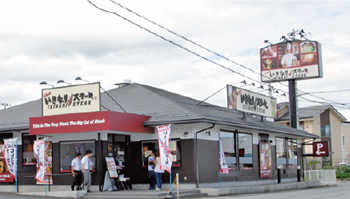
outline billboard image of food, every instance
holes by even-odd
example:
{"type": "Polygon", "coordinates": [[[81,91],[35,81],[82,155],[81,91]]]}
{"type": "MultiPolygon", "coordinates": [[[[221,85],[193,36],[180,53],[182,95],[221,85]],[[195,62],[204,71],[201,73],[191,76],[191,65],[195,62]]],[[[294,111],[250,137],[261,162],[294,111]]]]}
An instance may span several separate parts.
{"type": "Polygon", "coordinates": [[[293,79],[302,79],[315,78],[322,77],[321,45],[315,41],[289,41],[271,45],[260,49],[261,65],[261,81],[266,82],[283,81],[293,79]]]}

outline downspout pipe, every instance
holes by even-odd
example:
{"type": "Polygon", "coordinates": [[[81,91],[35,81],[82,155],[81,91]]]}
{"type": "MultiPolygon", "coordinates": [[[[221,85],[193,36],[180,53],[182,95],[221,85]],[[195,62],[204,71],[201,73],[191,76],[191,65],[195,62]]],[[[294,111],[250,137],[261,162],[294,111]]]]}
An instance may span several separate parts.
{"type": "Polygon", "coordinates": [[[197,142],[198,134],[206,130],[208,130],[214,128],[215,124],[212,124],[212,126],[198,131],[196,132],[195,145],[196,161],[196,188],[199,188],[199,172],[198,159],[198,155],[197,142]]]}

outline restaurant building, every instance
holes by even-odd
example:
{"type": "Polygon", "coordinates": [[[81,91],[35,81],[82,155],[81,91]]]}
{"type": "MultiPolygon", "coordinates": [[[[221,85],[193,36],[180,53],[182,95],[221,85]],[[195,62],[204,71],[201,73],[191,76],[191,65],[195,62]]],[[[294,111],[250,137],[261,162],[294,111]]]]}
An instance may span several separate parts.
{"type": "MultiPolygon", "coordinates": [[[[53,177],[53,186],[64,185],[69,189],[73,179],[67,175],[70,171],[70,164],[76,152],[80,152],[84,155],[87,149],[92,150],[93,154],[91,158],[95,168],[91,178],[95,190],[102,187],[107,167],[105,157],[113,157],[118,165],[123,167],[118,171],[131,179],[133,187],[148,183],[146,160],[145,156],[149,151],[158,149],[156,126],[171,124],[172,179],[179,173],[181,184],[187,184],[186,188],[229,186],[234,186],[254,184],[269,184],[278,183],[278,175],[282,182],[302,180],[302,174],[298,175],[302,158],[301,139],[318,137],[305,131],[268,121],[263,117],[245,113],[214,105],[160,89],[136,83],[128,83],[100,94],[100,83],[85,84],[48,89],[43,89],[42,98],[19,105],[10,107],[0,111],[0,142],[7,138],[18,138],[18,176],[20,185],[37,185],[36,179],[23,176],[34,176],[36,172],[36,160],[33,154],[33,141],[45,138],[51,151],[49,155],[52,161],[50,167],[53,177]],[[222,144],[223,151],[229,170],[228,174],[220,174],[220,139],[222,144]],[[69,112],[60,112],[60,109],[69,109],[67,102],[71,106],[81,106],[81,110],[69,112]],[[70,93],[66,99],[63,94],[56,94],[62,92],[70,93]],[[84,109],[91,105],[92,109],[84,109]],[[91,93],[89,89],[96,90],[91,93]]],[[[169,182],[169,173],[165,172],[162,182],[169,182]]],[[[6,185],[14,182],[1,182],[6,185]]]]}

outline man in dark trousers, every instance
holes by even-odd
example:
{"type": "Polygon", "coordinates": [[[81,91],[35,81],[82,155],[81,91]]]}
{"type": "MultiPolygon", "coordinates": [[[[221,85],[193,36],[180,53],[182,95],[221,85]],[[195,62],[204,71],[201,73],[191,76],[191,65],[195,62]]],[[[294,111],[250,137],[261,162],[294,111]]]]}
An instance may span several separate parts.
{"type": "Polygon", "coordinates": [[[72,191],[74,191],[74,188],[77,184],[77,189],[75,190],[81,190],[80,184],[81,186],[82,182],[82,164],[81,157],[82,157],[81,153],[77,153],[76,156],[76,158],[72,160],[71,164],[71,168],[72,174],[74,178],[73,184],[71,186],[72,191]]]}

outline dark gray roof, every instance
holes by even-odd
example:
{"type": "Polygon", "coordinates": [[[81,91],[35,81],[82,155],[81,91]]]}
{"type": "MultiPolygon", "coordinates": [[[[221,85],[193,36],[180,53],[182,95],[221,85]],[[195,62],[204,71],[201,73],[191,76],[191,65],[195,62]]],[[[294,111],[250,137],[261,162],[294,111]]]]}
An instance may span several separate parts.
{"type": "MultiPolygon", "coordinates": [[[[325,111],[329,109],[335,112],[339,118],[343,121],[346,121],[346,118],[333,107],[334,106],[328,105],[319,105],[315,106],[312,106],[300,108],[298,109],[299,119],[314,119],[325,111]]],[[[279,116],[279,119],[276,121],[285,121],[289,120],[289,111],[287,111],[283,116],[279,116]]],[[[282,108],[287,105],[289,105],[289,103],[278,106],[278,107],[282,108]]],[[[278,109],[279,111],[279,108],[278,109]]]]}
{"type": "MultiPolygon", "coordinates": [[[[261,118],[246,114],[246,119],[242,119],[243,113],[214,105],[204,102],[198,106],[199,100],[187,97],[160,89],[136,83],[132,83],[124,86],[107,91],[107,93],[101,93],[101,111],[107,110],[121,112],[124,110],[129,113],[142,114],[152,116],[149,120],[145,122],[145,125],[152,126],[167,124],[203,123],[218,124],[254,129],[265,131],[267,128],[270,132],[277,133],[298,135],[304,137],[318,137],[309,133],[272,122],[266,121],[261,121],[261,118]]],[[[29,121],[30,117],[41,117],[41,99],[20,105],[11,107],[0,111],[0,129],[1,131],[17,128],[21,128],[28,129],[29,121]]]]}

